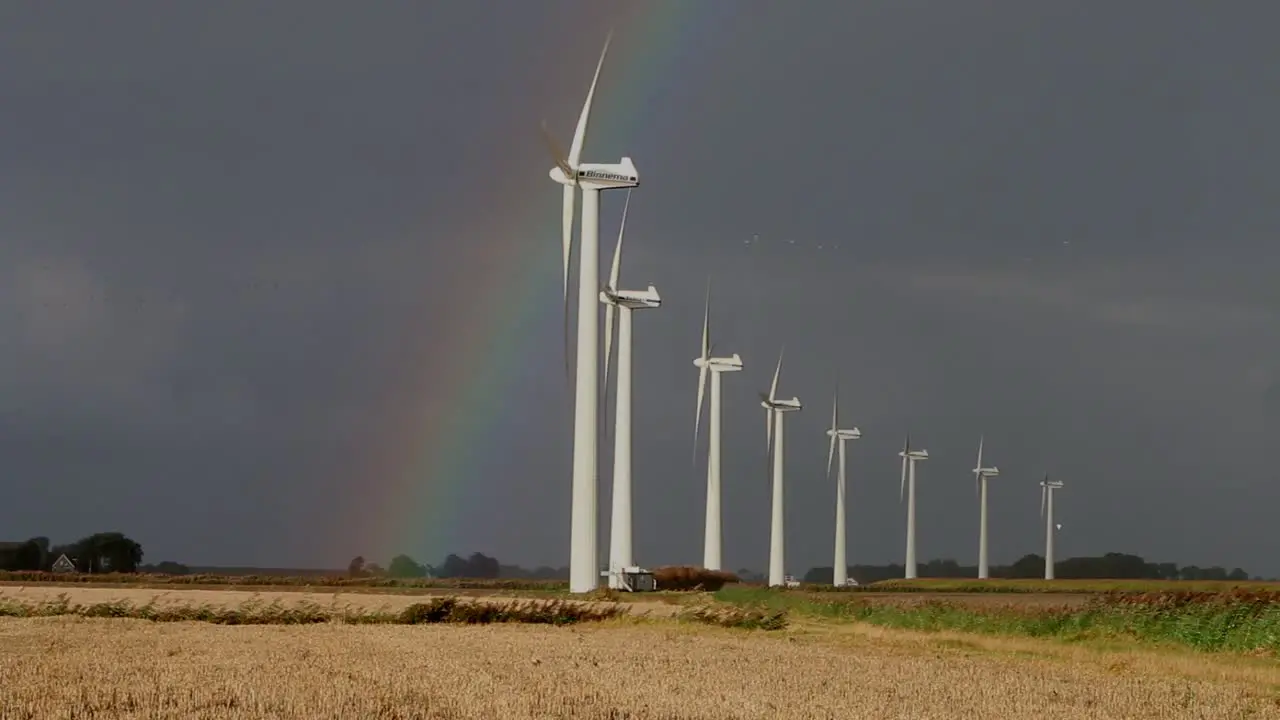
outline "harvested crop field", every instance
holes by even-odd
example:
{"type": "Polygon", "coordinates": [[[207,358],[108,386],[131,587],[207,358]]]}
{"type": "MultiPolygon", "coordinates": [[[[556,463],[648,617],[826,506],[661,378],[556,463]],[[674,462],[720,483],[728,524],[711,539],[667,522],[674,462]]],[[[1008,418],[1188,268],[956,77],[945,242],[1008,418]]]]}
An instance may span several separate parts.
{"type": "Polygon", "coordinates": [[[198,623],[156,623],[125,619],[38,618],[0,620],[0,717],[6,718],[295,718],[631,718],[635,719],[814,718],[997,718],[1280,717],[1271,674],[1253,669],[1208,680],[1179,672],[1177,666],[1048,650],[1042,655],[998,646],[875,629],[834,633],[800,629],[777,634],[626,620],[565,628],[541,626],[216,626],[198,623]]]}
{"type": "MultiPolygon", "coordinates": [[[[92,605],[106,603],[126,602],[136,605],[177,605],[234,608],[250,602],[277,603],[286,607],[296,607],[309,604],[323,607],[350,608],[357,610],[382,610],[394,612],[423,601],[423,595],[382,593],[273,591],[172,588],[159,589],[122,586],[104,587],[58,587],[43,585],[0,587],[0,602],[13,602],[29,605],[57,602],[64,597],[71,605],[92,605]]],[[[679,606],[658,602],[633,602],[623,604],[630,614],[669,617],[679,612],[679,606]]],[[[503,603],[513,601],[510,596],[466,596],[465,601],[503,603]]],[[[589,606],[608,606],[614,603],[587,602],[589,606]]]]}

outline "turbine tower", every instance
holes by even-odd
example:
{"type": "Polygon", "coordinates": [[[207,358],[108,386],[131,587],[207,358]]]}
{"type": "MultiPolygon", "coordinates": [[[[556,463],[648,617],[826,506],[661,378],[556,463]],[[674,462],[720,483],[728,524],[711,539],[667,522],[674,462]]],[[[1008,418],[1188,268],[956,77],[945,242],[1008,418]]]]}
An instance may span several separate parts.
{"type": "Polygon", "coordinates": [[[710,570],[722,570],[721,479],[721,422],[722,412],[721,373],[743,370],[742,360],[736,353],[730,357],[712,357],[714,345],[710,343],[709,318],[710,282],[708,282],[700,356],[692,361],[699,370],[699,379],[697,399],[697,412],[695,418],[694,451],[696,455],[703,401],[708,373],[711,379],[706,508],[704,530],[704,552],[703,567],[710,570]]]}
{"type": "Polygon", "coordinates": [[[768,394],[761,393],[762,405],[766,410],[767,417],[768,449],[769,460],[772,467],[772,509],[769,577],[768,586],[781,586],[785,585],[784,504],[783,479],[784,471],[784,418],[786,413],[801,410],[801,404],[797,397],[786,400],[777,399],[777,388],[783,356],[781,352],[768,394]]]}
{"type": "Polygon", "coordinates": [[[846,441],[859,439],[862,435],[857,426],[849,429],[840,429],[838,410],[839,389],[837,384],[833,405],[831,426],[827,433],[830,439],[827,469],[827,475],[830,480],[832,460],[838,443],[839,455],[836,502],[835,542],[833,570],[833,584],[837,587],[847,586],[846,529],[846,441]]]}
{"type": "Polygon", "coordinates": [[[549,172],[550,177],[563,186],[562,217],[562,237],[564,284],[564,320],[566,352],[568,343],[568,275],[571,253],[575,189],[581,189],[583,195],[578,304],[573,451],[570,568],[570,593],[592,592],[598,585],[597,514],[597,442],[599,429],[598,340],[599,243],[598,234],[599,193],[604,190],[629,189],[639,186],[638,172],[630,158],[624,156],[617,164],[580,163],[594,94],[612,34],[606,41],[576,127],[569,152],[563,153],[543,124],[543,136],[555,158],[556,165],[549,172]]]}
{"type": "Polygon", "coordinates": [[[1047,473],[1041,483],[1042,489],[1041,516],[1046,518],[1045,561],[1045,570],[1044,579],[1049,580],[1054,580],[1054,547],[1055,531],[1053,505],[1054,491],[1062,488],[1064,484],[1060,481],[1051,481],[1047,473]]]}
{"type": "Polygon", "coordinates": [[[988,494],[988,479],[1000,475],[997,467],[993,466],[989,468],[983,466],[982,461],[984,438],[980,436],[976,465],[972,471],[975,476],[976,487],[980,500],[980,520],[978,574],[978,579],[989,579],[988,548],[988,510],[987,506],[988,494]]]}
{"type": "Polygon", "coordinates": [[[929,458],[927,450],[912,450],[910,444],[910,435],[906,434],[903,449],[899,454],[903,459],[902,466],[902,480],[900,490],[900,500],[905,490],[908,508],[905,568],[904,578],[914,580],[917,576],[916,542],[915,533],[916,487],[916,463],[929,458]]]}
{"type": "Polygon", "coordinates": [[[618,291],[623,238],[630,197],[629,192],[624,207],[608,283],[600,294],[600,302],[606,304],[604,374],[605,396],[607,400],[610,360],[612,352],[613,326],[615,309],[618,315],[618,355],[615,420],[614,425],[614,458],[609,560],[609,588],[628,589],[623,572],[634,565],[632,547],[631,439],[632,361],[632,314],[634,310],[657,308],[662,303],[657,291],[651,283],[646,291],[618,291]]]}

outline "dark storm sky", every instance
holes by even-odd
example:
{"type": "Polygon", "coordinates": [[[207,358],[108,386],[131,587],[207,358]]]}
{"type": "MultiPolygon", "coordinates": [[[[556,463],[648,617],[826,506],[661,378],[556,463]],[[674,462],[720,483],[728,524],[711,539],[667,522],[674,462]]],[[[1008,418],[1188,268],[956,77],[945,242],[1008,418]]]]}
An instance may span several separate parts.
{"type": "MultiPolygon", "coordinates": [[[[1046,470],[1059,479],[1060,555],[1129,551],[1154,559],[1280,574],[1269,544],[1280,488],[1265,447],[1280,429],[1280,175],[1280,60],[1274,3],[733,3],[708,0],[695,11],[616,2],[224,3],[11,4],[0,10],[0,491],[2,539],[49,534],[56,542],[115,527],[142,541],[149,561],[338,567],[353,555],[406,551],[426,561],[477,549],[518,564],[568,564],[568,431],[560,389],[558,191],[534,129],[544,116],[565,143],[606,28],[618,28],[585,160],[634,156],[644,184],[633,198],[624,286],[658,285],[665,307],[637,316],[635,451],[637,560],[648,565],[701,560],[704,467],[689,465],[703,283],[714,272],[713,331],[720,350],[742,353],[748,371],[725,378],[725,558],[730,567],[765,567],[768,526],[763,421],[756,397],[786,344],[781,391],[807,403],[788,423],[788,570],[830,563],[833,487],[823,476],[831,392],[840,375],[843,415],[866,435],[851,447],[850,561],[901,561],[903,527],[895,453],[906,429],[934,457],[920,469],[920,556],[975,561],[977,515],[971,469],[979,433],[1004,474],[992,484],[993,561],[1041,551],[1038,480],[1046,470]],[[528,427],[485,477],[439,479],[468,487],[460,518],[395,548],[374,547],[366,524],[345,522],[386,479],[365,476],[393,424],[428,397],[448,392],[443,376],[422,382],[421,349],[445,354],[451,283],[478,260],[454,241],[463,232],[511,232],[511,222],[476,222],[531,203],[545,197],[546,215],[520,242],[545,244],[547,271],[535,300],[548,305],[518,351],[547,376],[504,411],[528,427]],[[638,100],[608,78],[663,67],[638,100]],[[698,23],[693,32],[634,32],[650,14],[698,23]],[[492,192],[493,172],[521,178],[492,192]]],[[[605,197],[601,234],[607,258],[622,198],[605,197]]],[[[608,517],[609,442],[601,443],[601,515],[608,517]]]]}

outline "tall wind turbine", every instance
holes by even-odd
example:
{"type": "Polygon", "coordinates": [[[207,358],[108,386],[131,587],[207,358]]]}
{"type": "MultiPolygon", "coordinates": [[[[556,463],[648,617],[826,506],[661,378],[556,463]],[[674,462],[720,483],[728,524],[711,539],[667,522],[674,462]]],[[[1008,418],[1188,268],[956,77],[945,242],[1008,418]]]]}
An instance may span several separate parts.
{"type": "Polygon", "coordinates": [[[570,592],[583,593],[593,591],[598,585],[597,512],[598,362],[598,334],[599,246],[598,229],[599,193],[604,190],[627,189],[639,186],[638,172],[629,156],[617,163],[605,164],[580,163],[594,94],[609,44],[607,39],[577,124],[569,152],[563,153],[543,124],[543,136],[555,157],[556,165],[549,172],[550,178],[563,185],[562,232],[566,350],[568,342],[568,275],[571,253],[575,189],[581,189],[583,194],[576,361],[570,567],[570,592]]]}
{"type": "Polygon", "coordinates": [[[1054,549],[1055,529],[1053,507],[1054,491],[1062,488],[1064,484],[1060,481],[1051,481],[1047,473],[1041,483],[1042,489],[1041,516],[1046,518],[1045,561],[1045,570],[1044,579],[1049,580],[1054,579],[1054,549]]]}
{"type": "Polygon", "coordinates": [[[730,357],[712,357],[714,345],[710,343],[709,318],[710,282],[708,282],[700,356],[692,361],[699,370],[699,381],[697,399],[697,413],[695,418],[694,451],[696,455],[703,401],[708,373],[711,377],[708,462],[707,467],[707,489],[704,531],[704,552],[703,567],[712,570],[722,570],[721,481],[721,420],[722,412],[721,373],[743,370],[743,364],[739,355],[735,353],[730,357]]]}
{"type": "Polygon", "coordinates": [[[988,548],[988,510],[987,506],[988,494],[988,479],[999,475],[999,469],[995,466],[988,468],[983,466],[982,460],[984,437],[980,435],[980,440],[975,468],[973,470],[980,500],[980,526],[978,572],[978,579],[989,579],[988,548]]]}
{"type": "Polygon", "coordinates": [[[902,481],[900,489],[900,499],[905,490],[908,508],[905,571],[904,578],[909,579],[915,579],[917,574],[916,539],[915,535],[916,495],[916,463],[928,459],[928,451],[923,449],[911,450],[910,439],[909,433],[905,439],[903,449],[899,454],[903,459],[902,466],[902,481]]]}
{"type": "Polygon", "coordinates": [[[632,548],[631,439],[632,361],[632,314],[634,310],[657,308],[662,303],[659,294],[651,283],[646,291],[618,291],[623,238],[630,197],[629,192],[624,207],[608,283],[600,294],[600,301],[606,305],[604,379],[606,398],[607,394],[615,309],[618,315],[618,366],[614,431],[614,457],[609,560],[609,587],[621,590],[624,586],[624,569],[634,566],[632,548]]]}
{"type": "Polygon", "coordinates": [[[837,587],[847,586],[846,527],[846,441],[860,439],[861,433],[857,427],[846,429],[839,428],[838,402],[839,392],[838,384],[834,397],[831,426],[827,433],[830,438],[827,472],[828,479],[830,478],[832,461],[838,442],[839,456],[836,502],[835,542],[833,570],[833,584],[837,587]]]}
{"type": "Polygon", "coordinates": [[[786,413],[801,410],[801,402],[795,397],[788,400],[777,399],[777,389],[782,363],[782,351],[768,394],[761,393],[762,405],[767,412],[768,452],[772,467],[772,509],[769,577],[768,586],[781,586],[785,585],[784,504],[783,479],[784,471],[784,418],[786,413]]]}

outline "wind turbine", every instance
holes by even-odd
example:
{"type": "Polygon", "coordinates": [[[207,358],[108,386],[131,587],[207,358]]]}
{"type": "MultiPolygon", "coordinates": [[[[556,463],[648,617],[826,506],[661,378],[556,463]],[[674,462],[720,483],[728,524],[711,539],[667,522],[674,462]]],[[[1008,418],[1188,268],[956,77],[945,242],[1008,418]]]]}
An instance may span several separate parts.
{"type": "Polygon", "coordinates": [[[795,397],[788,400],[777,399],[777,388],[783,356],[781,351],[779,359],[768,394],[761,393],[762,405],[766,410],[767,416],[768,450],[772,468],[772,507],[770,551],[769,586],[781,586],[785,585],[784,538],[784,498],[783,485],[784,463],[784,413],[800,411],[801,402],[795,397]]]}
{"type": "Polygon", "coordinates": [[[597,447],[599,403],[598,394],[598,345],[599,240],[598,235],[599,193],[604,190],[627,189],[639,186],[638,172],[629,156],[610,164],[580,163],[594,94],[612,34],[606,40],[568,152],[564,154],[543,124],[543,136],[555,158],[556,165],[549,172],[550,177],[563,186],[562,235],[564,282],[564,321],[566,351],[568,343],[568,275],[571,253],[575,189],[581,189],[583,195],[578,304],[573,453],[570,570],[570,593],[592,592],[598,585],[597,518],[597,447]]]}
{"type": "Polygon", "coordinates": [[[835,542],[833,572],[833,584],[837,587],[847,586],[846,527],[846,510],[845,506],[846,488],[846,441],[859,439],[861,435],[859,428],[840,429],[839,424],[838,406],[839,390],[837,385],[833,405],[831,426],[827,433],[830,438],[827,471],[828,480],[830,478],[832,461],[838,442],[839,454],[836,507],[835,542]]]}
{"type": "Polygon", "coordinates": [[[704,530],[704,552],[703,567],[710,570],[722,570],[721,485],[721,420],[722,412],[721,373],[743,371],[743,364],[739,355],[735,353],[730,357],[712,357],[714,346],[710,343],[709,326],[709,312],[710,282],[708,282],[700,356],[692,361],[699,370],[699,379],[695,423],[694,446],[695,458],[707,377],[710,372],[711,380],[706,508],[704,530]]]}
{"type": "Polygon", "coordinates": [[[980,526],[978,572],[978,579],[989,579],[988,551],[988,513],[987,509],[988,489],[988,479],[1000,475],[997,467],[993,466],[989,468],[983,466],[982,459],[984,437],[980,435],[980,440],[975,468],[971,471],[975,474],[976,487],[980,498],[980,526]]]}
{"type": "Polygon", "coordinates": [[[630,195],[628,191],[607,286],[600,293],[600,302],[606,304],[604,375],[605,394],[607,398],[610,359],[612,352],[614,310],[618,313],[618,366],[614,431],[614,457],[609,562],[609,587],[622,590],[626,586],[624,575],[625,568],[633,567],[632,540],[631,445],[632,354],[632,314],[634,310],[656,308],[661,304],[660,295],[651,283],[646,291],[619,291],[618,287],[623,238],[630,195]]]}
{"type": "Polygon", "coordinates": [[[1054,542],[1055,530],[1053,508],[1054,491],[1062,488],[1064,484],[1060,481],[1051,481],[1047,473],[1041,483],[1042,489],[1041,516],[1046,518],[1045,563],[1045,570],[1044,579],[1049,580],[1054,580],[1054,542]]]}
{"type": "Polygon", "coordinates": [[[929,456],[927,450],[912,450],[910,444],[910,435],[906,434],[903,449],[899,454],[903,459],[902,466],[902,480],[900,490],[900,499],[905,490],[908,508],[905,571],[904,578],[914,580],[917,576],[916,542],[915,533],[916,487],[916,462],[927,460],[929,456]]]}

